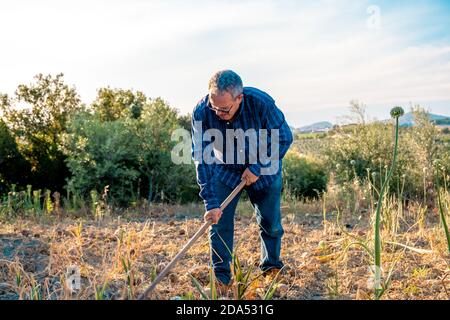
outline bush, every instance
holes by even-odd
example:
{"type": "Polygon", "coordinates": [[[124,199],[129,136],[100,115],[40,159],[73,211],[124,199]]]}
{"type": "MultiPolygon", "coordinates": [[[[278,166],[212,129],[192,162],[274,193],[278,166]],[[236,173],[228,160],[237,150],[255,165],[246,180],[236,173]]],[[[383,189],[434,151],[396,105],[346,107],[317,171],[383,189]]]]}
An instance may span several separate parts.
{"type": "Polygon", "coordinates": [[[91,104],[91,108],[101,121],[112,121],[129,117],[137,119],[141,116],[142,110],[147,101],[147,97],[140,91],[134,92],[131,90],[113,89],[109,88],[98,88],[96,100],[91,104]]]}
{"type": "Polygon", "coordinates": [[[171,151],[175,143],[171,138],[172,131],[180,126],[177,111],[171,108],[161,99],[156,99],[143,106],[141,114],[138,118],[130,117],[119,118],[108,121],[96,114],[85,113],[73,118],[64,139],[64,152],[68,158],[67,163],[72,175],[68,183],[75,191],[87,198],[92,190],[101,193],[104,187],[108,184],[111,200],[117,204],[125,206],[141,198],[145,198],[149,201],[180,202],[192,201],[197,199],[197,189],[194,165],[176,165],[171,162],[171,151]]]}
{"type": "MultiPolygon", "coordinates": [[[[373,122],[369,124],[360,124],[353,126],[351,132],[337,131],[331,143],[325,151],[327,170],[334,173],[337,183],[342,185],[350,182],[356,178],[361,182],[369,178],[378,189],[381,184],[380,180],[384,178],[392,159],[392,151],[394,127],[392,123],[373,122]]],[[[432,172],[433,160],[437,158],[448,159],[448,151],[440,141],[440,132],[428,119],[427,112],[416,106],[413,110],[415,126],[400,129],[399,150],[397,164],[389,185],[389,193],[398,192],[404,185],[404,196],[411,199],[423,198],[426,191],[433,187],[433,179],[432,172]]],[[[446,168],[450,164],[444,164],[446,168]]]]}
{"type": "Polygon", "coordinates": [[[0,195],[10,189],[13,184],[24,184],[28,177],[30,170],[30,165],[19,152],[18,147],[14,138],[5,123],[0,119],[0,195]]]}
{"type": "Polygon", "coordinates": [[[297,198],[318,198],[322,192],[326,190],[327,182],[327,175],[322,164],[312,159],[303,157],[299,154],[290,150],[286,155],[283,161],[283,169],[284,189],[287,195],[297,198]]]}
{"type": "Polygon", "coordinates": [[[131,134],[131,130],[126,121],[101,122],[97,117],[85,113],[77,116],[71,122],[64,140],[64,151],[67,156],[67,164],[72,176],[68,182],[75,190],[86,197],[94,189],[101,193],[104,187],[108,185],[111,197],[120,204],[126,203],[131,197],[134,188],[133,183],[137,181],[139,174],[135,149],[137,144],[135,136],[131,134]]]}
{"type": "Polygon", "coordinates": [[[66,131],[66,127],[70,117],[84,109],[75,88],[66,85],[62,73],[55,76],[38,74],[30,85],[19,85],[13,96],[1,95],[0,106],[2,118],[8,126],[17,142],[19,151],[30,165],[30,169],[27,173],[28,178],[25,184],[31,184],[35,187],[44,189],[45,188],[62,192],[66,179],[70,174],[65,162],[65,156],[60,152],[62,134],[66,131]]]}

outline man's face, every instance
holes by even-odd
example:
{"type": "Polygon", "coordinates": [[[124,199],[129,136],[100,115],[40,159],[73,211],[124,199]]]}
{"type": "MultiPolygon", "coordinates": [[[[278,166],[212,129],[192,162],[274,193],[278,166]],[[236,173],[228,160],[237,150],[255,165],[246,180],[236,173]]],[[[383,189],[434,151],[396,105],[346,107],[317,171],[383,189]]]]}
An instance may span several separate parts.
{"type": "Polygon", "coordinates": [[[209,98],[211,106],[213,110],[220,119],[225,120],[231,120],[234,116],[238,110],[244,94],[241,94],[234,99],[230,93],[224,92],[225,93],[214,94],[210,93],[209,98]]]}

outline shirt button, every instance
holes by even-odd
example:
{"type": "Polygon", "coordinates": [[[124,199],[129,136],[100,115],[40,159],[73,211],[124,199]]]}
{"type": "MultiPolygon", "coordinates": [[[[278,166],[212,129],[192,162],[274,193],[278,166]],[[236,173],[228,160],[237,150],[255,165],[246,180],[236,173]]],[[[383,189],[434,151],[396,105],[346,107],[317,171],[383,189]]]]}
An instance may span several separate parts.
{"type": "Polygon", "coordinates": [[[240,150],[241,154],[243,151],[241,148],[240,150]]]}

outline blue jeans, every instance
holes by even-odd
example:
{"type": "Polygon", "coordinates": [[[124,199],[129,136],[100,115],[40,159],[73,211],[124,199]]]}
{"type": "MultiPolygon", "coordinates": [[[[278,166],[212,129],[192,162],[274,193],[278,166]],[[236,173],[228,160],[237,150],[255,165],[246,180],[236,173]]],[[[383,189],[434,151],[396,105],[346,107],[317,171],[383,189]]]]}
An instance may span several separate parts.
{"type": "MultiPolygon", "coordinates": [[[[274,268],[282,268],[284,263],[280,260],[281,240],[284,233],[281,222],[281,217],[280,202],[282,182],[281,173],[268,187],[256,191],[251,188],[245,188],[256,214],[256,219],[259,226],[259,232],[261,243],[261,252],[260,269],[264,271],[274,268]]],[[[230,264],[232,258],[230,252],[233,252],[234,221],[235,211],[242,190],[224,210],[218,224],[212,225],[210,232],[212,261],[215,274],[217,280],[225,284],[231,283],[231,276],[230,264]]],[[[219,181],[216,181],[215,189],[217,198],[220,204],[232,191],[232,189],[219,181]]]]}

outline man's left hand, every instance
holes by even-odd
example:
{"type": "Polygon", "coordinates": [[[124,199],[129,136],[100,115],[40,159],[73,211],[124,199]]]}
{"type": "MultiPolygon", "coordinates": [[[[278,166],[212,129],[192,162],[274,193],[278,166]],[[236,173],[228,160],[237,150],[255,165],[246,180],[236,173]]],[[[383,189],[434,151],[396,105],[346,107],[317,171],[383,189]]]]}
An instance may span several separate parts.
{"type": "Polygon", "coordinates": [[[255,175],[247,168],[244,172],[241,178],[241,179],[245,179],[246,183],[246,186],[248,186],[252,184],[258,180],[259,178],[259,177],[255,175]]]}

